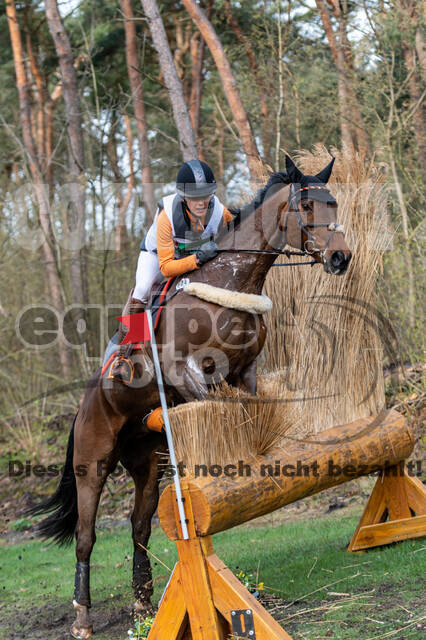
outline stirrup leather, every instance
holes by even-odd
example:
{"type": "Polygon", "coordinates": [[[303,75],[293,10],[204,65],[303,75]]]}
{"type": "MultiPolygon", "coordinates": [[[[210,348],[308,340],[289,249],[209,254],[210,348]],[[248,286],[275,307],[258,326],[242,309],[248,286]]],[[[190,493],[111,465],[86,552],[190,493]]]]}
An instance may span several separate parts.
{"type": "Polygon", "coordinates": [[[134,366],[130,358],[124,355],[118,355],[112,362],[108,376],[108,379],[113,379],[118,380],[125,384],[131,384],[133,380],[134,374],[134,366]],[[115,373],[114,371],[116,367],[122,367],[124,371],[115,373]]]}

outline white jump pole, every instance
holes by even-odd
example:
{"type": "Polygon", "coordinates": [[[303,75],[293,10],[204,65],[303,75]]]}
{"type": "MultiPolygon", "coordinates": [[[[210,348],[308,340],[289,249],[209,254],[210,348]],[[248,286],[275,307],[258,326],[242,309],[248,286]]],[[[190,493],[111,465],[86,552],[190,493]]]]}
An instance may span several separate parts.
{"type": "Polygon", "coordinates": [[[162,374],[159,359],[155,337],[152,318],[151,309],[147,309],[145,312],[147,316],[149,329],[151,338],[151,346],[155,370],[160,397],[166,435],[170,456],[171,465],[174,469],[174,482],[183,539],[189,539],[185,513],[183,503],[179,476],[173,441],[168,412],[162,374]]]}

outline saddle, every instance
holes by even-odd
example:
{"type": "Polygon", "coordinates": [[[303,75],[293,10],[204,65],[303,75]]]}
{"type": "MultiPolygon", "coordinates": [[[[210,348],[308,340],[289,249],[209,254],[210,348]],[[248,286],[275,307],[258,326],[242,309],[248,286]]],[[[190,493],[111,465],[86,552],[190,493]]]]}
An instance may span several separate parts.
{"type": "MultiPolygon", "coordinates": [[[[154,330],[154,334],[157,329],[162,311],[164,307],[164,302],[168,291],[176,278],[177,277],[173,277],[159,284],[161,286],[156,285],[151,294],[151,307],[154,330]]],[[[105,352],[101,371],[101,375],[108,373],[112,363],[114,360],[119,346],[118,339],[118,328],[107,345],[105,352]]],[[[142,349],[141,343],[134,343],[132,346],[131,354],[142,349]]]]}

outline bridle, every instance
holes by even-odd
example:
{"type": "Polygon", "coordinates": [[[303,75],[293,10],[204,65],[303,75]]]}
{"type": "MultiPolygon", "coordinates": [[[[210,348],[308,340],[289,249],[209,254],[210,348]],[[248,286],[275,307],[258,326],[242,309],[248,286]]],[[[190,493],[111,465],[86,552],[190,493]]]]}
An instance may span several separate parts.
{"type": "MultiPolygon", "coordinates": [[[[287,233],[289,218],[291,214],[295,215],[297,225],[299,229],[307,238],[304,242],[302,249],[306,254],[311,255],[318,253],[323,263],[325,262],[325,253],[329,246],[332,239],[336,233],[345,233],[344,227],[336,222],[307,223],[303,221],[298,205],[301,199],[298,194],[309,190],[323,190],[329,192],[325,186],[313,185],[296,189],[295,185],[291,183],[288,204],[288,208],[286,212],[283,230],[284,234],[284,247],[287,243],[287,233]],[[321,228],[321,227],[330,229],[330,233],[324,246],[320,248],[316,246],[317,241],[314,235],[310,232],[309,228],[321,228]]],[[[336,202],[330,193],[330,202],[336,202]]]]}
{"type": "MultiPolygon", "coordinates": [[[[224,249],[219,248],[217,253],[233,253],[268,254],[292,256],[311,256],[315,253],[318,253],[323,264],[325,263],[325,254],[335,233],[345,233],[344,227],[336,222],[312,223],[304,223],[298,206],[298,202],[302,198],[298,194],[309,189],[320,189],[328,191],[326,187],[318,185],[296,189],[296,185],[292,183],[290,186],[290,191],[288,201],[288,208],[285,215],[284,225],[282,230],[284,233],[284,241],[283,246],[287,246],[287,232],[290,215],[294,213],[299,230],[306,235],[307,239],[300,251],[280,250],[233,248],[224,249]],[[330,230],[330,234],[322,250],[316,246],[316,238],[308,229],[320,227],[326,227],[330,230]],[[312,247],[308,247],[309,243],[311,243],[312,247]]],[[[304,262],[274,263],[272,267],[310,265],[321,264],[314,260],[304,262]]],[[[330,193],[330,202],[336,201],[330,193]]]]}

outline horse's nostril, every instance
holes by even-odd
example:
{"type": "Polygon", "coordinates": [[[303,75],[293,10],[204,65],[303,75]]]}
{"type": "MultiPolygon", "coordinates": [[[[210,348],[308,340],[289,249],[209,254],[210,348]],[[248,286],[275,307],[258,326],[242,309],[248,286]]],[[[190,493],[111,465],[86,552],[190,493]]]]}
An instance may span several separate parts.
{"type": "Polygon", "coordinates": [[[332,253],[331,257],[331,261],[332,265],[336,268],[340,268],[345,262],[346,261],[344,253],[341,251],[336,251],[332,253]]]}

